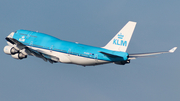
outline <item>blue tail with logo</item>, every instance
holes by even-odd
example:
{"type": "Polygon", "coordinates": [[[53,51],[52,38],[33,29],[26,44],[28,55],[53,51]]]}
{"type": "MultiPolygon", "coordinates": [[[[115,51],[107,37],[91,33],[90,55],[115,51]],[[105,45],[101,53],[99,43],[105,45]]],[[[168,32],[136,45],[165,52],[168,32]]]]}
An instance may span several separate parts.
{"type": "Polygon", "coordinates": [[[126,52],[128,46],[132,35],[134,31],[136,24],[136,22],[130,21],[115,35],[107,45],[103,47],[103,48],[111,50],[118,51],[126,52]]]}

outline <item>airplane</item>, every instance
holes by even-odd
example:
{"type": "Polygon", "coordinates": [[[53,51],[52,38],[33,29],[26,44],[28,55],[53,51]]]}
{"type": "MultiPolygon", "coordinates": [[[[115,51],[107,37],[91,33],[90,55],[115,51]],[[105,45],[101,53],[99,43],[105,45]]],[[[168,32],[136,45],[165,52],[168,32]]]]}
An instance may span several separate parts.
{"type": "Polygon", "coordinates": [[[4,53],[10,55],[14,58],[20,60],[27,58],[28,55],[37,57],[42,59],[47,62],[48,61],[51,63],[61,63],[74,64],[84,66],[93,66],[103,64],[112,63],[120,65],[130,64],[130,60],[135,59],[141,57],[148,57],[154,55],[166,53],[172,53],[178,48],[176,47],[173,48],[168,51],[158,52],[144,53],[132,54],[128,54],[126,51],[127,49],[136,25],[136,22],[130,21],[129,21],[104,47],[97,47],[81,44],[77,42],[73,42],[65,41],[49,35],[35,31],[23,30],[21,29],[14,32],[11,32],[5,39],[7,40],[7,44],[9,44],[4,47],[4,53]]]}

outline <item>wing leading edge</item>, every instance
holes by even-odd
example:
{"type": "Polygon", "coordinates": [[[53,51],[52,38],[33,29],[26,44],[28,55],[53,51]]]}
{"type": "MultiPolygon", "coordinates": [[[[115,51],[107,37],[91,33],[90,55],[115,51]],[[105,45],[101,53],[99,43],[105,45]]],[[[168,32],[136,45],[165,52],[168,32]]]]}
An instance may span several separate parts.
{"type": "Polygon", "coordinates": [[[166,53],[171,53],[176,52],[174,51],[178,48],[176,47],[173,48],[168,51],[161,52],[157,52],[145,53],[129,54],[129,59],[135,59],[141,57],[152,57],[154,55],[166,53]]]}
{"type": "Polygon", "coordinates": [[[44,52],[39,50],[35,50],[31,48],[28,47],[22,43],[15,39],[14,38],[6,37],[6,40],[12,44],[14,44],[20,49],[24,49],[29,53],[27,54],[31,55],[41,58],[45,61],[47,62],[48,61],[51,63],[58,62],[59,60],[59,58],[55,56],[49,55],[45,53],[44,52]]]}

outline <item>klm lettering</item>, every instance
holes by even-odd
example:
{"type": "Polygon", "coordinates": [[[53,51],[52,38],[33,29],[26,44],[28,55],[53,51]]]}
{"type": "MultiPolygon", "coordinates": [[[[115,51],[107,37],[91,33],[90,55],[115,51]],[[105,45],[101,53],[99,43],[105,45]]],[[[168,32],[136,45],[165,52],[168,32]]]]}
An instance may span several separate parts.
{"type": "Polygon", "coordinates": [[[127,41],[120,40],[118,39],[114,39],[113,42],[113,44],[123,46],[127,46],[127,41]]]}

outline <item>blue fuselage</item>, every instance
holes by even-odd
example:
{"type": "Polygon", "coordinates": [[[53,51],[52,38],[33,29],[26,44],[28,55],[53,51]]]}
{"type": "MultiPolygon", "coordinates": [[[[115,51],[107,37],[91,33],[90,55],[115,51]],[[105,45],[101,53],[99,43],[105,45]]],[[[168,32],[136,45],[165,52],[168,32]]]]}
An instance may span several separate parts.
{"type": "Polygon", "coordinates": [[[15,32],[13,38],[19,41],[25,45],[38,48],[54,51],[67,54],[76,55],[76,56],[88,58],[102,60],[111,62],[126,61],[128,58],[128,53],[124,52],[108,50],[103,48],[86,45],[80,44],[78,43],[61,40],[52,36],[42,33],[25,30],[19,30],[15,32]],[[104,52],[110,54],[112,55],[109,55],[101,53],[99,52],[104,52]]]}

